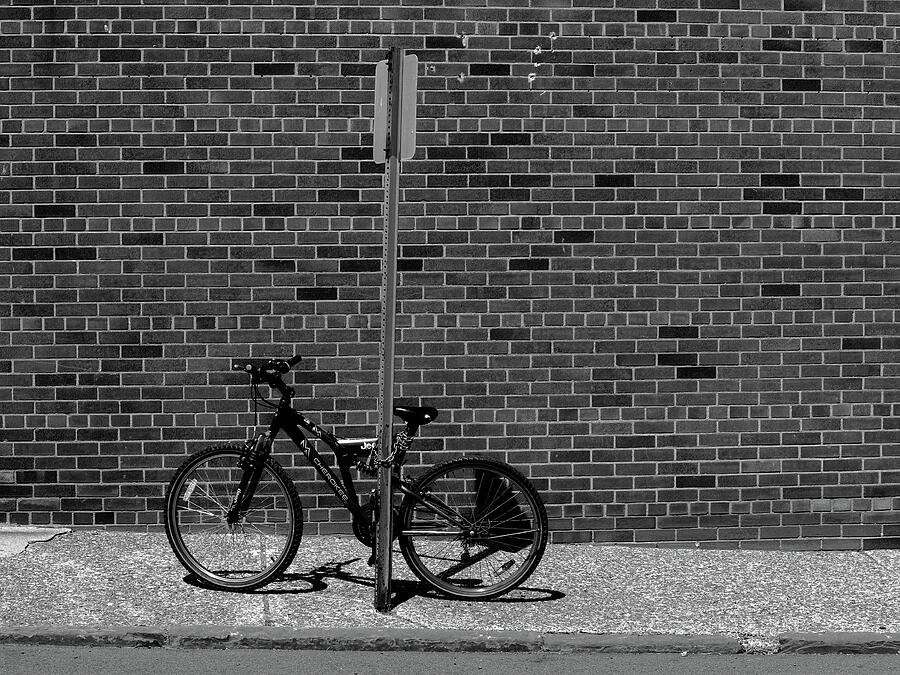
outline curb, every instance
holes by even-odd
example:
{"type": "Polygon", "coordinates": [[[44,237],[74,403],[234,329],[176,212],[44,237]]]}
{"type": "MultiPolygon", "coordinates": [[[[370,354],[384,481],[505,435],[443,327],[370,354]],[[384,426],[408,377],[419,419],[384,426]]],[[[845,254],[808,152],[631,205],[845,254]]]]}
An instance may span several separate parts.
{"type": "MultiPolygon", "coordinates": [[[[545,633],[533,631],[475,631],[420,629],[296,629],[256,626],[202,626],[125,626],[109,628],[53,627],[0,627],[0,644],[98,647],[103,646],[184,649],[253,649],[438,652],[600,653],[617,654],[662,653],[735,655],[745,652],[740,640],[726,635],[708,635],[545,633]]],[[[900,633],[788,633],[777,636],[778,653],[813,654],[900,654],[900,633]]]]}
{"type": "Polygon", "coordinates": [[[811,633],[789,633],[778,636],[779,646],[779,653],[820,654],[833,654],[837,653],[852,654],[900,654],[900,634],[888,634],[869,632],[836,632],[823,634],[811,633]]]}
{"type": "Polygon", "coordinates": [[[418,629],[400,630],[352,629],[306,630],[253,626],[226,627],[220,626],[181,626],[163,627],[124,626],[115,628],[41,627],[0,628],[0,644],[79,646],[152,647],[184,649],[257,649],[447,652],[641,653],[674,653],[737,654],[743,652],[739,639],[719,635],[688,636],[684,635],[577,634],[545,633],[530,631],[474,631],[418,629]]]}

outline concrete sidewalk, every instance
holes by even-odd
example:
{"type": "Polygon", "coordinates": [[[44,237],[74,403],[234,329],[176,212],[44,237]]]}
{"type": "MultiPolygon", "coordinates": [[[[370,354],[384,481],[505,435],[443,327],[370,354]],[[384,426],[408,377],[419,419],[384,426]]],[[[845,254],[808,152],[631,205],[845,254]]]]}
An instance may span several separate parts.
{"type": "Polygon", "coordinates": [[[252,593],[228,593],[206,590],[184,582],[185,573],[169,550],[165,535],[80,530],[20,549],[27,539],[49,538],[50,532],[28,533],[6,529],[0,540],[20,542],[0,559],[0,642],[162,646],[357,649],[657,652],[661,651],[722,653],[796,651],[900,652],[900,551],[844,552],[777,552],[584,545],[550,545],[536,573],[518,590],[488,603],[451,600],[420,589],[398,553],[394,565],[395,608],[386,615],[373,610],[374,570],[365,564],[369,552],[351,537],[307,537],[285,579],[252,593]]]}

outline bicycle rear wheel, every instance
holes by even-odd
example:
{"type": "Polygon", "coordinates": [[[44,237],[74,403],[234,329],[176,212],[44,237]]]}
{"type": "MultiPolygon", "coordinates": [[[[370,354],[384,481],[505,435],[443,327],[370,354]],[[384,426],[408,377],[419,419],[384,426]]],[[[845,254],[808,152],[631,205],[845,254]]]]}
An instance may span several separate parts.
{"type": "Polygon", "coordinates": [[[248,590],[262,586],[274,579],[288,567],[294,558],[302,536],[302,506],[293,483],[279,464],[269,457],[265,460],[259,483],[245,511],[235,524],[226,523],[226,516],[245,470],[238,465],[244,449],[236,446],[221,446],[202,451],[188,458],[173,477],[166,494],[165,530],[175,555],[186,569],[207,585],[222,590],[248,590]]]}
{"type": "Polygon", "coordinates": [[[529,577],[539,563],[546,545],[548,529],[545,508],[536,490],[520,472],[503,462],[479,457],[463,457],[440,464],[421,477],[413,487],[416,497],[406,495],[400,507],[398,534],[401,551],[410,568],[420,579],[446,595],[466,599],[485,599],[503,595],[518,586],[529,577]]]}

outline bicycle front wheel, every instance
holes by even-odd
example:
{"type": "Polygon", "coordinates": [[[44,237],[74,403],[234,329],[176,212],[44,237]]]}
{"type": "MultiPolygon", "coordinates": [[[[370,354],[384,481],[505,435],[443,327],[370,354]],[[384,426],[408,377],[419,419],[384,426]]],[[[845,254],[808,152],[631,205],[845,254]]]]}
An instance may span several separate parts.
{"type": "Polygon", "coordinates": [[[270,456],[265,460],[259,483],[249,503],[237,522],[229,525],[226,517],[245,471],[238,464],[244,452],[242,447],[224,446],[201,451],[187,459],[172,479],[166,495],[165,530],[175,555],[187,570],[207,585],[220,590],[251,590],[272,581],[288,567],[294,558],[302,536],[302,510],[300,500],[293,483],[281,467],[270,456]]]}
{"type": "Polygon", "coordinates": [[[546,511],[537,491],[521,473],[503,462],[479,457],[463,457],[440,464],[421,477],[413,487],[415,495],[406,495],[400,507],[398,534],[401,551],[410,568],[420,579],[446,595],[464,599],[487,599],[505,594],[527,579],[539,563],[546,545],[548,529],[546,511]]]}

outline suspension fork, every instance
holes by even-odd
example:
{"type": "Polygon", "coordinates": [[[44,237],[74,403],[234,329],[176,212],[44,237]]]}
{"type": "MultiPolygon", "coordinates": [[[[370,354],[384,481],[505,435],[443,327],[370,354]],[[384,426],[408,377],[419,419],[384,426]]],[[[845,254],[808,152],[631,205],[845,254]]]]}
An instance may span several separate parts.
{"type": "Polygon", "coordinates": [[[227,525],[235,525],[246,510],[255,492],[261,477],[265,459],[269,452],[271,445],[271,434],[265,433],[257,436],[255,440],[248,441],[246,453],[242,456],[239,465],[243,470],[241,479],[226,516],[227,525]]]}

